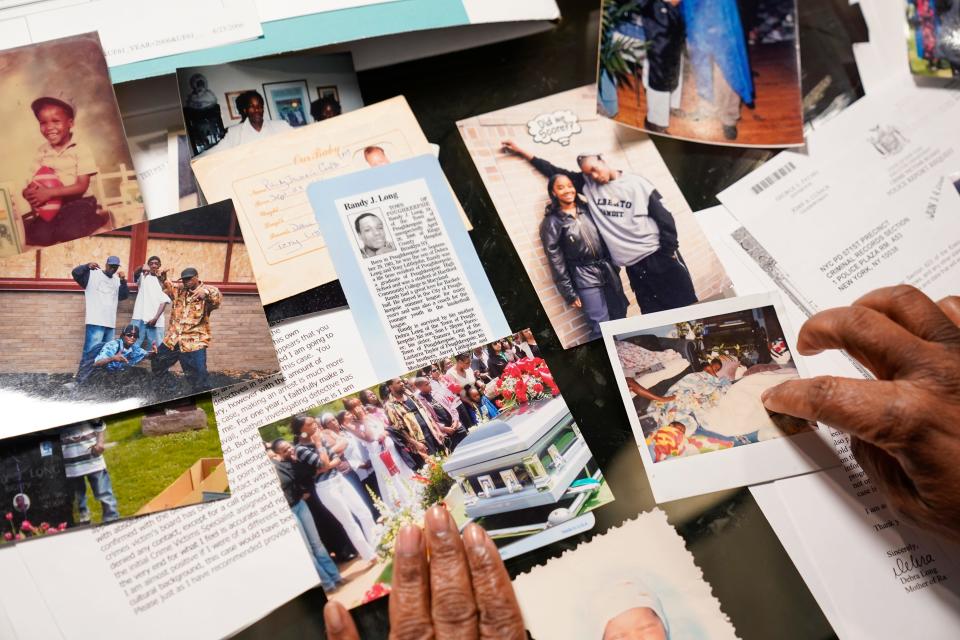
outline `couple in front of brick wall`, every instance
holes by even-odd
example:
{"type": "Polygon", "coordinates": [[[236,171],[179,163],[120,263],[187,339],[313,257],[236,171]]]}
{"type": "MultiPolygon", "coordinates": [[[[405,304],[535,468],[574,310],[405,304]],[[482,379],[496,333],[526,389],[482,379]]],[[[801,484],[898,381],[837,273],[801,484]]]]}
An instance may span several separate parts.
{"type": "Polygon", "coordinates": [[[103,387],[114,389],[136,384],[136,379],[129,377],[135,365],[149,357],[154,376],[169,376],[169,368],[179,362],[193,394],[210,389],[206,360],[206,353],[211,341],[210,314],[221,305],[222,295],[217,288],[200,282],[198,270],[192,267],[184,269],[179,280],[170,281],[159,257],[153,255],[136,273],[138,291],[131,320],[122,330],[120,337],[114,336],[118,303],[129,296],[129,288],[117,256],[109,256],[103,269],[95,262],[80,265],[73,269],[71,276],[85,292],[85,339],[74,385],[103,387]],[[164,329],[164,311],[172,305],[169,328],[164,329]]]}
{"type": "Polygon", "coordinates": [[[567,303],[582,310],[589,323],[591,340],[601,337],[600,322],[625,317],[628,305],[618,269],[624,267],[642,314],[694,304],[698,301],[688,269],[680,254],[676,224],[670,211],[663,205],[661,195],[648,180],[610,167],[599,153],[579,154],[577,161],[580,171],[562,169],[508,141],[502,143],[504,150],[523,158],[548,179],[547,192],[549,199],[540,229],[540,237],[558,290],[567,303]]]}

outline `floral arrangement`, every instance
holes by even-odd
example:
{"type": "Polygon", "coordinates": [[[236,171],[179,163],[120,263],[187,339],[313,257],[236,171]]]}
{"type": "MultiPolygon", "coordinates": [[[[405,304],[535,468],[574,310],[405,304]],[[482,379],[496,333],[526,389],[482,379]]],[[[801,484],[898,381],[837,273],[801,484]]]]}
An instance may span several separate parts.
{"type": "Polygon", "coordinates": [[[33,525],[29,520],[23,520],[18,529],[13,523],[13,512],[7,512],[4,519],[9,523],[10,531],[3,534],[3,542],[21,541],[29,537],[36,537],[48,535],[53,535],[64,531],[67,527],[67,523],[63,522],[56,526],[43,522],[38,526],[33,525]]]}
{"type": "Polygon", "coordinates": [[[386,562],[392,559],[397,536],[401,528],[406,524],[414,524],[419,526],[423,521],[426,512],[421,503],[413,501],[406,504],[398,504],[395,508],[391,509],[373,492],[367,489],[377,509],[382,515],[380,521],[383,528],[382,534],[376,548],[376,552],[380,561],[386,562]]]}
{"type": "Polygon", "coordinates": [[[444,501],[448,493],[455,482],[442,468],[442,457],[438,455],[426,457],[426,463],[417,476],[423,477],[425,486],[423,490],[421,504],[425,510],[433,505],[444,501]]]}
{"type": "Polygon", "coordinates": [[[500,393],[503,400],[501,408],[507,408],[515,404],[525,404],[530,401],[547,398],[559,395],[559,390],[545,361],[541,358],[523,358],[507,365],[496,382],[496,386],[500,393]]]}

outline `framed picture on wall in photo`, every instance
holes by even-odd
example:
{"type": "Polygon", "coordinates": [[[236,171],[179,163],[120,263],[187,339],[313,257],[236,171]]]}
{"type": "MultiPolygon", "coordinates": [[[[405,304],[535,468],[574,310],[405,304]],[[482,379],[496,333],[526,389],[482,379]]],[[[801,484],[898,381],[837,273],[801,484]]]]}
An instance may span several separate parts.
{"type": "Polygon", "coordinates": [[[285,120],[290,126],[295,127],[306,125],[311,121],[308,119],[309,103],[308,85],[306,80],[298,80],[294,81],[263,83],[264,95],[271,120],[285,120]]]}
{"type": "Polygon", "coordinates": [[[319,100],[327,97],[331,98],[339,103],[340,102],[339,93],[338,87],[334,85],[328,86],[318,86],[316,89],[319,100]]]}
{"type": "Polygon", "coordinates": [[[236,98],[242,94],[253,89],[245,89],[243,90],[225,92],[226,102],[230,119],[233,120],[241,120],[241,115],[236,103],[236,98]]]}

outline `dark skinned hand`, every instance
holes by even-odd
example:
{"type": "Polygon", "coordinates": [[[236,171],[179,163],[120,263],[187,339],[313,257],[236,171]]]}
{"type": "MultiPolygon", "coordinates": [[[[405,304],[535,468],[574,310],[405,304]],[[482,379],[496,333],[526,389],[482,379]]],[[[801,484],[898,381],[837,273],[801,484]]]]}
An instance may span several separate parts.
{"type": "MultiPolygon", "coordinates": [[[[468,525],[461,536],[454,521],[445,508],[436,505],[429,510],[425,519],[426,531],[408,524],[399,533],[395,549],[393,579],[389,604],[390,640],[430,640],[435,638],[458,640],[521,640],[526,638],[524,623],[507,571],[494,544],[483,529],[475,524],[468,525]]],[[[359,635],[351,617],[342,605],[331,601],[325,607],[323,615],[329,640],[359,640],[359,635]]]]}
{"type": "Polygon", "coordinates": [[[874,373],[876,380],[857,380],[826,376],[787,382],[764,393],[763,399],[766,409],[824,423],[850,434],[854,456],[887,498],[887,503],[908,520],[960,542],[960,346],[960,298],[952,296],[935,303],[914,287],[902,285],[869,292],[849,307],[826,310],[810,318],[801,329],[796,348],[803,355],[813,355],[829,349],[842,349],[874,373]]]}

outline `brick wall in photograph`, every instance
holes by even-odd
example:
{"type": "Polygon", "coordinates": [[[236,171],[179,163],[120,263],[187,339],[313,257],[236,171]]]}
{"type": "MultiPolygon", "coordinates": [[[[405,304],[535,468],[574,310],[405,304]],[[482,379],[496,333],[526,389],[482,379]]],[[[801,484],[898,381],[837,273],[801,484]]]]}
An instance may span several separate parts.
{"type": "MultiPolygon", "coordinates": [[[[701,300],[730,294],[729,281],[655,147],[645,134],[618,125],[596,115],[595,89],[592,85],[459,122],[460,132],[484,182],[506,230],[509,234],[558,336],[565,348],[583,343],[589,331],[583,313],[567,305],[555,287],[539,237],[539,228],[547,201],[546,180],[524,160],[501,151],[501,142],[511,138],[520,146],[560,167],[576,170],[576,156],[583,153],[602,153],[611,167],[644,176],[656,186],[676,220],[680,241],[680,250],[691,271],[698,296],[701,300]],[[582,131],[571,136],[567,144],[534,142],[526,124],[537,116],[559,110],[573,110],[577,115],[582,131]]],[[[640,314],[625,272],[621,270],[624,289],[630,302],[629,315],[640,314]]]]}
{"type": "MultiPolygon", "coordinates": [[[[84,337],[84,297],[82,292],[40,291],[8,291],[0,292],[0,373],[26,372],[71,373],[76,372],[84,337]]],[[[212,342],[208,352],[208,370],[213,371],[268,371],[277,369],[276,354],[258,295],[224,294],[222,306],[211,315],[212,342]]],[[[118,304],[117,329],[130,321],[134,299],[133,295],[118,304]]]]}

